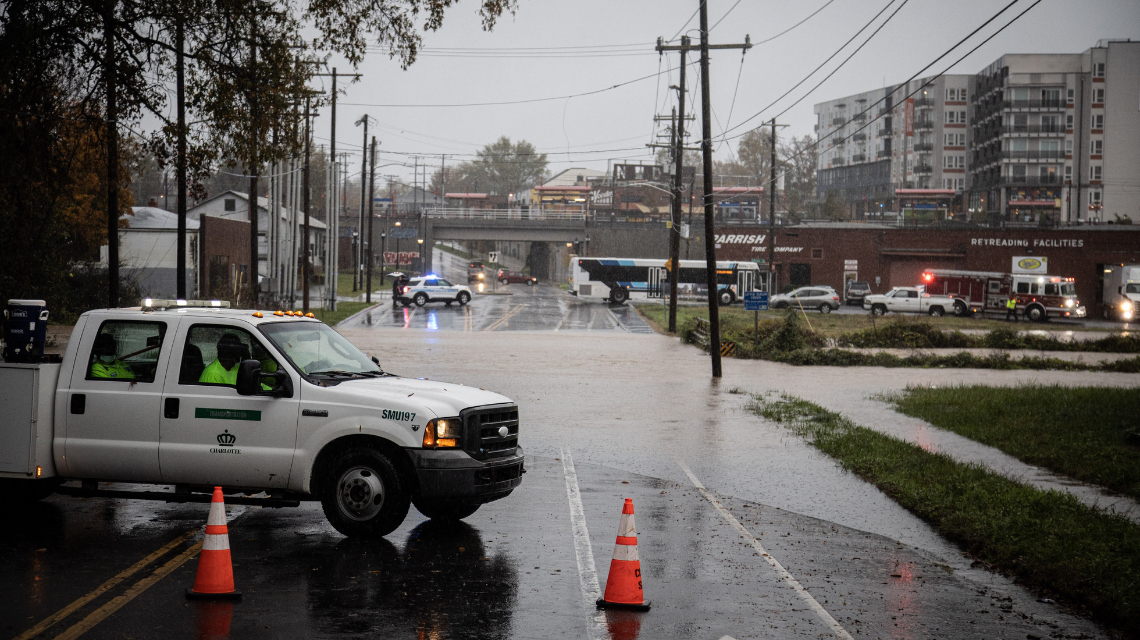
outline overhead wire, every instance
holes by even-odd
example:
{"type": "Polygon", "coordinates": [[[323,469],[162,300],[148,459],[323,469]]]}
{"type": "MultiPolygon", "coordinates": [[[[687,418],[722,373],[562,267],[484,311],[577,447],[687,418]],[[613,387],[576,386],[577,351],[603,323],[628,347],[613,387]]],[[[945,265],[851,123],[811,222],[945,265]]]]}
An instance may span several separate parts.
{"type": "Polygon", "coordinates": [[[825,4],[799,22],[779,33],[766,39],[753,43],[753,47],[770,42],[782,36],[800,26],[825,9],[832,4],[836,0],[828,0],[825,4]]]}
{"type": "MultiPolygon", "coordinates": [[[[340,102],[341,105],[386,108],[461,108],[491,106],[500,106],[555,101],[571,98],[590,96],[606,92],[659,76],[661,72],[636,78],[600,89],[574,94],[541,98],[507,101],[472,103],[430,104],[385,104],[340,102]]],[[[698,63],[689,62],[689,67],[698,63]]]]}

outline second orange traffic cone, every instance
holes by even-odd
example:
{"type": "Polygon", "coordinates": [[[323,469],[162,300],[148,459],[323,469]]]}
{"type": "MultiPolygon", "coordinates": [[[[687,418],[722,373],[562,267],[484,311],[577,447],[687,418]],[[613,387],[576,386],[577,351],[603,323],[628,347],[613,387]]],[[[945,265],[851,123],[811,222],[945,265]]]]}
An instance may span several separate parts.
{"type": "Polygon", "coordinates": [[[597,600],[597,608],[621,608],[645,611],[649,610],[651,603],[644,599],[642,577],[638,552],[634,518],[634,507],[631,499],[626,499],[623,508],[613,556],[603,598],[597,600]]]}
{"type": "Polygon", "coordinates": [[[221,487],[216,486],[214,490],[196,575],[194,586],[186,591],[187,597],[197,599],[240,599],[241,593],[235,590],[224,501],[221,487]]]}

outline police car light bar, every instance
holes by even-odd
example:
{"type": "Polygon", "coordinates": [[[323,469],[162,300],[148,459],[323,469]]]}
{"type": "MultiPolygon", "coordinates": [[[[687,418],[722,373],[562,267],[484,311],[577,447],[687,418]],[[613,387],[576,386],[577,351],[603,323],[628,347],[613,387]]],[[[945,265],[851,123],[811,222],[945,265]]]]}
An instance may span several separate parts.
{"type": "Polygon", "coordinates": [[[142,309],[155,309],[185,307],[214,308],[230,308],[230,302],[222,300],[193,300],[171,299],[160,299],[146,298],[141,303],[142,309]]]}

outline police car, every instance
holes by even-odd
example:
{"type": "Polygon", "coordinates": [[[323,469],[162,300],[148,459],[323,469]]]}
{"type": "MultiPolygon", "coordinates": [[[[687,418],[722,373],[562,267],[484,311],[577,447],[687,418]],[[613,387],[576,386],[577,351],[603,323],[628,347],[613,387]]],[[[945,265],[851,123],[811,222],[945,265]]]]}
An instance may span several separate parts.
{"type": "Polygon", "coordinates": [[[453,284],[446,280],[435,275],[428,275],[411,279],[398,299],[405,307],[414,302],[418,306],[422,306],[429,302],[443,302],[449,306],[454,302],[465,306],[472,298],[471,290],[468,286],[453,284]]]}

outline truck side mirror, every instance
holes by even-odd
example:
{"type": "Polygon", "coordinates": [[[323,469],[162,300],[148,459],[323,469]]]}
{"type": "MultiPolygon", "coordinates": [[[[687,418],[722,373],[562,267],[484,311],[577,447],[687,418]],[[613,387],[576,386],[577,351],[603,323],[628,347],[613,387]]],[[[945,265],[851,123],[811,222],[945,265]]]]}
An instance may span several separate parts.
{"type": "Polygon", "coordinates": [[[248,359],[240,362],[236,381],[237,391],[240,395],[256,395],[260,390],[261,364],[258,360],[248,359]]]}

